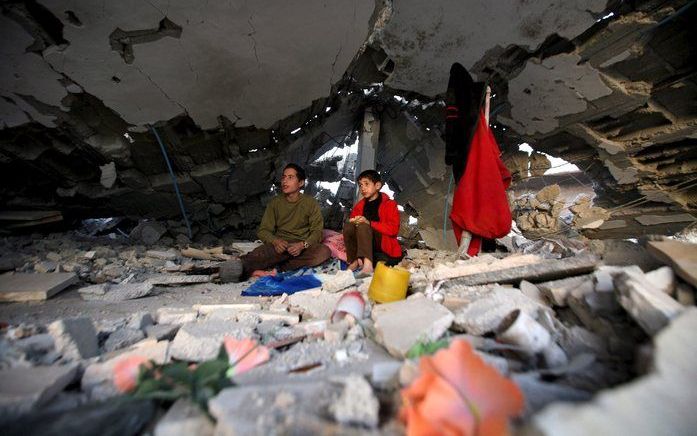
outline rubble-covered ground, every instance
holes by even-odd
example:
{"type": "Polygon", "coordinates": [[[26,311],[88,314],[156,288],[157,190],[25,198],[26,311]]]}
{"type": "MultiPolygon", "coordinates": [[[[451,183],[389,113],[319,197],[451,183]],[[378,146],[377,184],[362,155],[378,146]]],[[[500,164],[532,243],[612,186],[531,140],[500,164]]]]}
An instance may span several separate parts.
{"type": "Polygon", "coordinates": [[[7,236],[0,245],[0,282],[27,275],[64,283],[47,294],[25,293],[26,301],[2,287],[0,310],[0,428],[8,434],[106,434],[280,434],[284,433],[399,434],[406,430],[398,412],[403,403],[399,392],[419,376],[419,351],[441,341],[467,340],[482,360],[515,382],[525,397],[524,412],[510,424],[515,431],[548,434],[587,434],[591,429],[614,435],[621,429],[635,429],[637,434],[688,434],[696,423],[690,410],[697,401],[689,380],[695,380],[694,360],[697,355],[695,293],[695,245],[678,239],[650,238],[639,241],[529,240],[519,235],[500,241],[510,249],[467,260],[457,259],[456,253],[412,248],[400,265],[411,272],[408,299],[380,305],[368,299],[371,276],[357,279],[338,270],[336,260],[316,270],[322,287],[275,297],[241,297],[241,293],[251,282],[221,284],[217,273],[221,263],[253,248],[254,242],[207,239],[204,244],[178,245],[160,223],[143,221],[127,237],[117,232],[102,236],[81,231],[7,236]],[[127,356],[143,356],[159,364],[178,361],[196,364],[216,357],[225,336],[258,340],[270,349],[270,361],[233,378],[236,385],[225,389],[208,401],[208,415],[188,400],[156,401],[121,397],[114,383],[114,366],[127,356]],[[357,290],[365,303],[361,313],[339,319],[332,316],[341,297],[357,290]]]}

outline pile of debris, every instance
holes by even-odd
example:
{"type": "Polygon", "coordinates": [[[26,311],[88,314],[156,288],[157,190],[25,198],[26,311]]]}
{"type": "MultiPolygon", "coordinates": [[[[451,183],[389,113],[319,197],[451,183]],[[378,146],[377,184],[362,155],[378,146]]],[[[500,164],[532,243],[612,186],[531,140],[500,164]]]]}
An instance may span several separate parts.
{"type": "MultiPolygon", "coordinates": [[[[177,304],[114,319],[96,319],[85,316],[57,319],[48,323],[1,324],[0,350],[0,426],[5,434],[78,431],[96,433],[107,427],[115,434],[136,434],[147,429],[155,434],[302,433],[329,433],[402,432],[400,392],[420,376],[419,358],[458,340],[467,341],[485,363],[515,382],[525,396],[524,412],[511,426],[547,434],[582,434],[591,427],[607,434],[630,428],[640,432],[683,434],[694,428],[697,396],[688,381],[697,378],[693,363],[697,357],[695,290],[697,286],[697,246],[673,240],[649,241],[647,249],[667,266],[648,272],[636,266],[609,266],[587,250],[560,258],[520,253],[498,253],[460,261],[454,253],[411,249],[400,266],[411,273],[408,298],[379,305],[369,299],[370,277],[360,279],[344,271],[327,270],[317,274],[323,286],[278,297],[243,297],[232,293],[220,304],[177,304]],[[207,402],[208,415],[187,398],[157,403],[151,400],[109,401],[120,394],[114,382],[114,366],[130,356],[140,356],[159,364],[179,361],[198,366],[217,357],[225,338],[252,339],[269,349],[269,361],[232,377],[235,385],[224,389],[207,402]]],[[[197,277],[205,274],[183,275],[181,271],[211,267],[227,257],[232,247],[204,250],[144,250],[133,247],[127,256],[106,246],[88,261],[76,261],[83,285],[79,290],[86,308],[97,304],[107,314],[124,295],[144,301],[163,297],[149,292],[166,281],[159,277],[197,277]],[[114,280],[103,269],[114,262],[124,269],[114,280]],[[138,270],[155,265],[170,276],[138,270]],[[101,270],[94,271],[94,259],[106,259],[101,270]],[[133,279],[116,283],[124,275],[133,279]]],[[[19,262],[18,270],[26,272],[38,262],[30,256],[19,262]]],[[[0,320],[23,303],[0,306],[0,320]]],[[[31,240],[38,246],[44,251],[51,240],[31,240]]],[[[86,258],[77,246],[71,256],[86,258]]],[[[51,255],[62,271],[63,258],[51,255]]]]}

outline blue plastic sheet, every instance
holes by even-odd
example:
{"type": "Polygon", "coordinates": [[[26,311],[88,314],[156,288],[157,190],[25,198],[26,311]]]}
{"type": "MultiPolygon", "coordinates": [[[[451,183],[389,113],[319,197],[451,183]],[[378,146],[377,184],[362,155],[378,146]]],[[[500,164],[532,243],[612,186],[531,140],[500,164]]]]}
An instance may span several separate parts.
{"type": "Polygon", "coordinates": [[[280,273],[275,276],[265,276],[260,278],[249,287],[241,293],[242,296],[275,296],[285,294],[292,294],[301,291],[321,286],[321,281],[313,274],[311,270],[304,270],[280,273]]]}

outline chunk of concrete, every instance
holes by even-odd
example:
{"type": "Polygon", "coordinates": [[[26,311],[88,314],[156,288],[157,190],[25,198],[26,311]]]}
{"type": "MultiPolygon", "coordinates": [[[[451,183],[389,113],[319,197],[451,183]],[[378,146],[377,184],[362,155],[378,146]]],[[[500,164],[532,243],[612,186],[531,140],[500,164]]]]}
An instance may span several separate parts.
{"type": "Polygon", "coordinates": [[[56,349],[66,360],[79,360],[96,356],[99,352],[97,334],[94,326],[90,318],[85,317],[79,318],[71,318],[56,321],[48,325],[48,332],[54,338],[56,349]]]}
{"type": "Polygon", "coordinates": [[[153,325],[154,321],[151,314],[148,312],[137,312],[130,316],[129,317],[126,323],[126,327],[130,328],[135,329],[143,330],[149,326],[153,325]]]}
{"type": "Polygon", "coordinates": [[[146,245],[151,245],[156,243],[164,234],[167,230],[163,225],[155,221],[142,221],[130,232],[129,237],[133,240],[142,242],[146,245]]]}
{"type": "Polygon", "coordinates": [[[326,292],[338,292],[344,289],[356,284],[356,280],[353,271],[347,270],[343,271],[339,271],[333,275],[325,275],[322,281],[322,290],[326,292]]]}
{"type": "Polygon", "coordinates": [[[154,436],[187,436],[191,435],[204,436],[212,436],[214,433],[214,424],[207,415],[203,412],[199,406],[187,399],[181,398],[173,404],[162,419],[161,418],[154,430],[154,436]]]}
{"type": "Polygon", "coordinates": [[[239,339],[255,337],[254,328],[251,326],[234,322],[218,320],[211,320],[195,323],[189,323],[182,326],[177,333],[171,347],[171,356],[179,360],[194,362],[199,362],[215,358],[219,353],[225,335],[239,339]]]}
{"type": "Polygon", "coordinates": [[[145,338],[144,334],[140,329],[126,328],[121,328],[110,334],[103,347],[106,352],[109,352],[124,348],[134,344],[145,338]]]}
{"type": "Polygon", "coordinates": [[[72,273],[28,274],[20,273],[4,274],[0,275],[0,302],[10,302],[41,301],[46,300],[71,285],[78,282],[78,278],[76,274],[72,273]]]}
{"type": "Polygon", "coordinates": [[[0,424],[10,421],[48,402],[75,379],[78,368],[78,364],[72,364],[61,366],[18,367],[0,370],[0,424]]]}
{"type": "Polygon", "coordinates": [[[175,336],[180,327],[179,325],[167,324],[158,324],[145,327],[145,332],[146,336],[150,338],[154,338],[159,341],[160,340],[172,340],[175,336]]]}
{"type": "Polygon", "coordinates": [[[89,301],[119,302],[143,297],[149,295],[153,289],[152,283],[136,283],[114,284],[105,283],[89,286],[79,289],[78,291],[84,300],[89,301]]]}
{"type": "Polygon", "coordinates": [[[355,375],[337,379],[338,382],[342,384],[344,388],[338,398],[330,404],[329,410],[335,420],[341,424],[350,425],[358,425],[370,428],[376,428],[378,424],[379,414],[379,401],[374,395],[372,387],[362,376],[355,375]]]}
{"type": "Polygon", "coordinates": [[[487,295],[462,308],[455,311],[453,323],[453,330],[468,333],[474,335],[481,335],[495,330],[504,318],[510,313],[517,309],[534,318],[536,312],[540,309],[550,309],[545,306],[523,295],[521,291],[515,288],[496,287],[487,295]]]}
{"type": "Polygon", "coordinates": [[[261,310],[261,305],[254,303],[236,303],[234,304],[197,304],[192,306],[193,310],[197,310],[199,315],[207,315],[213,311],[221,309],[225,309],[239,311],[244,311],[261,310]]]}
{"type": "Polygon", "coordinates": [[[403,358],[412,346],[421,341],[433,341],[438,339],[448,330],[454,319],[453,314],[443,306],[421,296],[406,300],[378,305],[372,310],[372,317],[375,322],[374,326],[377,333],[376,338],[393,356],[403,358]]]}
{"type": "Polygon", "coordinates": [[[304,318],[307,317],[317,319],[328,319],[331,315],[338,301],[344,293],[331,293],[323,292],[319,289],[314,289],[293,294],[288,297],[291,312],[300,313],[304,318]]]}
{"type": "Polygon", "coordinates": [[[676,285],[676,280],[675,275],[671,267],[665,266],[644,274],[649,283],[658,290],[672,296],[675,295],[676,285]]]}
{"type": "Polygon", "coordinates": [[[534,434],[549,435],[563,434],[571,436],[592,434],[673,435],[693,434],[697,424],[697,416],[694,412],[694,406],[697,402],[697,392],[690,381],[697,379],[697,368],[694,364],[697,359],[697,338],[694,333],[697,329],[697,308],[692,307],[687,309],[655,336],[654,371],[648,375],[621,386],[603,391],[590,403],[579,405],[554,404],[533,417],[530,426],[534,434]]]}
{"type": "Polygon", "coordinates": [[[584,283],[592,280],[592,276],[588,275],[584,275],[582,276],[570,277],[562,279],[540,283],[536,285],[549,301],[551,301],[555,306],[564,307],[567,305],[567,297],[577,287],[584,283]]]}
{"type": "Polygon", "coordinates": [[[147,250],[145,254],[146,256],[158,259],[172,261],[177,259],[178,254],[173,248],[168,250],[147,250]]]}
{"type": "Polygon", "coordinates": [[[654,335],[668,324],[670,320],[678,315],[684,310],[684,306],[665,293],[651,285],[644,274],[638,271],[628,269],[616,275],[614,281],[619,297],[619,301],[622,306],[649,335],[654,335]]]}
{"type": "Polygon", "coordinates": [[[156,320],[158,324],[167,324],[180,325],[192,322],[196,320],[199,312],[196,310],[184,308],[159,308],[156,313],[156,320]]]}

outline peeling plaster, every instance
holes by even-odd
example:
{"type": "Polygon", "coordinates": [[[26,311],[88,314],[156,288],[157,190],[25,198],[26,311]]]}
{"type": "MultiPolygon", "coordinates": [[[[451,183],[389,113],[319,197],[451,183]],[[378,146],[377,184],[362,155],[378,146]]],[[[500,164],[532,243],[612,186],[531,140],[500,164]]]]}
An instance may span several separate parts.
{"type": "Polygon", "coordinates": [[[413,90],[422,94],[432,96],[445,92],[450,66],[457,61],[470,70],[491,48],[515,45],[534,50],[551,34],[555,33],[564,38],[573,39],[595,23],[595,19],[590,12],[598,13],[605,8],[606,0],[577,0],[561,2],[552,0],[543,0],[532,2],[521,0],[501,0],[494,2],[482,0],[464,2],[456,0],[425,1],[415,0],[402,0],[394,3],[391,16],[375,38],[395,64],[395,69],[385,83],[393,88],[413,90]]]}
{"type": "Polygon", "coordinates": [[[516,77],[509,82],[509,99],[511,106],[512,127],[520,133],[530,134],[551,132],[559,126],[558,118],[565,115],[580,113],[587,109],[588,102],[611,94],[612,90],[602,81],[600,73],[588,64],[578,65],[580,58],[577,54],[561,54],[546,59],[539,63],[533,60],[528,61],[524,70],[516,77]]]}
{"type": "Polygon", "coordinates": [[[605,160],[604,164],[608,169],[613,177],[617,182],[619,184],[627,184],[634,183],[638,182],[637,173],[638,175],[638,170],[632,167],[626,168],[621,168],[617,166],[610,160],[605,160]]]}

